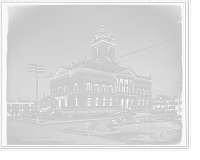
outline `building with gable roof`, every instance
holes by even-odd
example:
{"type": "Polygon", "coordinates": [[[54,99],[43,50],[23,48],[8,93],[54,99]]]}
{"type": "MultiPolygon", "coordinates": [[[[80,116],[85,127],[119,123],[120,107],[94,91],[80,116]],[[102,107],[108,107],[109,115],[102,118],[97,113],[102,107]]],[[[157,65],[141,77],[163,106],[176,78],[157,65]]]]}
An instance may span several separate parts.
{"type": "Polygon", "coordinates": [[[98,107],[102,108],[106,107],[108,108],[135,109],[142,109],[151,107],[152,90],[152,80],[151,76],[145,76],[137,74],[136,72],[129,67],[125,67],[120,65],[119,61],[116,60],[115,55],[115,40],[111,33],[102,26],[97,32],[92,39],[91,48],[92,58],[85,58],[73,63],[72,65],[67,67],[63,66],[59,66],[55,73],[49,77],[50,83],[50,90],[51,96],[55,97],[58,101],[59,108],[84,107],[98,107]]]}
{"type": "Polygon", "coordinates": [[[14,116],[14,117],[18,116],[22,113],[30,113],[35,111],[35,102],[37,101],[33,100],[21,100],[21,98],[17,99],[19,100],[7,100],[7,113],[14,116]]]}
{"type": "Polygon", "coordinates": [[[154,99],[153,97],[152,104],[153,110],[162,110],[160,111],[165,110],[174,110],[175,108],[175,99],[170,97],[169,96],[165,94],[166,95],[157,95],[154,99]]]}

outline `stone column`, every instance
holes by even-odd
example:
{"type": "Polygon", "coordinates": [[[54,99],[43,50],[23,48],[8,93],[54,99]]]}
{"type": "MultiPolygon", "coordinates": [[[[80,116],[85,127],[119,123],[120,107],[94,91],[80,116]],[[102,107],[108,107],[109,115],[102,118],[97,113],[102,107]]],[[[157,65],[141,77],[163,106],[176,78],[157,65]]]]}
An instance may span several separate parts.
{"type": "Polygon", "coordinates": [[[123,104],[123,109],[126,109],[126,99],[124,99],[123,104]]]}
{"type": "Polygon", "coordinates": [[[131,107],[131,97],[128,101],[129,105],[128,103],[128,107],[132,108],[131,107]]]}
{"type": "Polygon", "coordinates": [[[120,84],[119,79],[118,77],[117,79],[117,84],[118,88],[117,93],[119,93],[119,88],[120,90],[119,86],[119,82],[120,84]]]}
{"type": "Polygon", "coordinates": [[[117,83],[118,79],[116,77],[115,86],[115,93],[117,93],[117,83]]]}
{"type": "Polygon", "coordinates": [[[121,87],[121,79],[119,77],[119,93],[121,93],[122,92],[121,87]]]}
{"type": "Polygon", "coordinates": [[[125,79],[123,79],[123,82],[124,92],[125,94],[125,79]]]}

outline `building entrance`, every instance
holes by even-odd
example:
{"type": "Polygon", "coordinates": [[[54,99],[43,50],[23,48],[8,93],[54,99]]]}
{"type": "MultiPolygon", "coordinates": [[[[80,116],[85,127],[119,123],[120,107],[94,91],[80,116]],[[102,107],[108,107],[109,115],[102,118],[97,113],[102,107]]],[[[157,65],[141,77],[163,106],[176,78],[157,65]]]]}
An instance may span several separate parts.
{"type": "Polygon", "coordinates": [[[128,109],[128,107],[129,99],[126,99],[126,109],[128,109]]]}
{"type": "Polygon", "coordinates": [[[61,110],[61,100],[59,98],[58,103],[58,105],[61,110]]]}

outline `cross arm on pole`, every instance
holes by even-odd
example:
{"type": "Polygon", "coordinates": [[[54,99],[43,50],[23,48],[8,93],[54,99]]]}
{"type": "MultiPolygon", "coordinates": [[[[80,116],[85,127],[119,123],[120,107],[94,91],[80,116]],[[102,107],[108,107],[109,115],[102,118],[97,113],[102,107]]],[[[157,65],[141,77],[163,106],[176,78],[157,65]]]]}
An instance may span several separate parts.
{"type": "Polygon", "coordinates": [[[33,71],[28,70],[28,72],[37,72],[35,71],[31,70],[33,71]]]}

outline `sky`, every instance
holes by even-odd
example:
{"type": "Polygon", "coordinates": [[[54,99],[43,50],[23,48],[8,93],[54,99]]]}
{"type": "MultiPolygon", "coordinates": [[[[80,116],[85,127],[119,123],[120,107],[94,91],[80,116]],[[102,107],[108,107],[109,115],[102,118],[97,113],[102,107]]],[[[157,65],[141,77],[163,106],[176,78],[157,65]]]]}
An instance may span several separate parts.
{"type": "Polygon", "coordinates": [[[49,81],[46,77],[55,72],[58,66],[69,66],[72,62],[86,57],[91,58],[91,39],[103,23],[105,29],[109,30],[115,38],[116,46],[115,56],[118,57],[134,52],[134,53],[124,57],[119,58],[120,65],[130,67],[138,74],[147,76],[151,75],[154,80],[152,84],[152,97],[161,94],[165,94],[172,96],[177,95],[177,87],[174,82],[182,81],[182,36],[182,11],[180,6],[176,5],[93,5],[30,5],[24,6],[17,5],[9,7],[8,12],[7,56],[7,99],[17,99],[21,96],[21,99],[35,99],[35,74],[27,71],[29,63],[43,64],[45,67],[45,73],[39,75],[39,98],[41,98],[44,92],[47,97],[49,95],[50,87],[49,81]]]}

